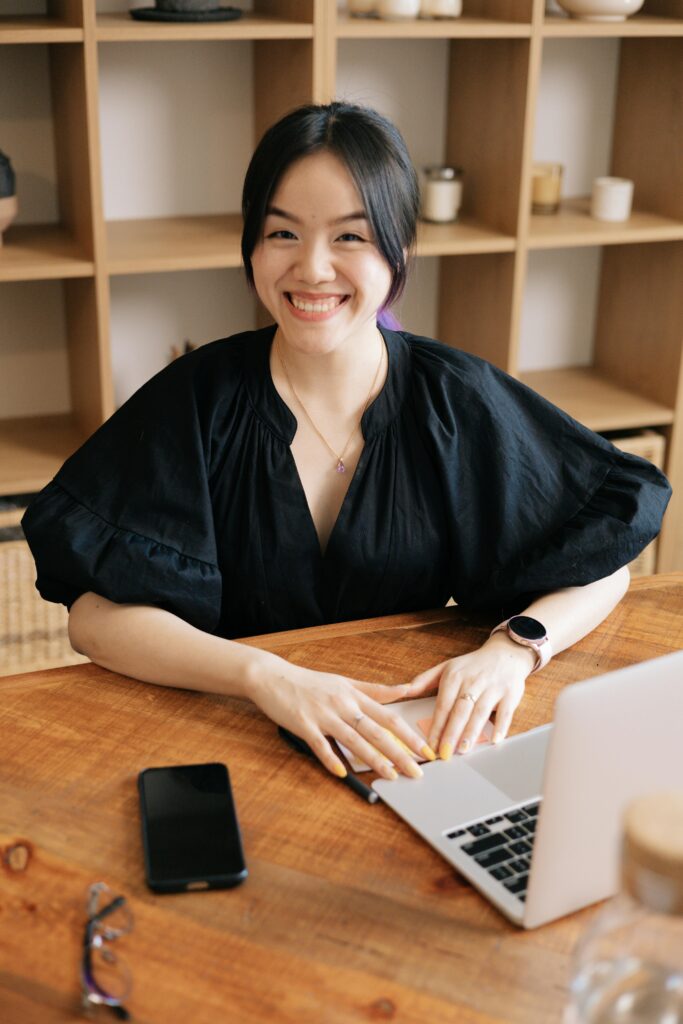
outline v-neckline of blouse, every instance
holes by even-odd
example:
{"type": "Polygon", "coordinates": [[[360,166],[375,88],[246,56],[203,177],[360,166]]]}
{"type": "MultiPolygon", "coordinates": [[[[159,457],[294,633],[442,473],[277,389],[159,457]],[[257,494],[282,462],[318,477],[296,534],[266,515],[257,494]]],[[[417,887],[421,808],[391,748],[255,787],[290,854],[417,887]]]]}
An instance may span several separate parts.
{"type": "Polygon", "coordinates": [[[388,365],[383,387],[363,414],[360,424],[364,445],[350,483],[339,509],[323,552],[310,507],[291,448],[298,426],[296,417],[275,387],[270,368],[270,353],[277,325],[273,324],[259,332],[259,343],[251,348],[248,361],[247,384],[252,404],[257,414],[270,430],[287,445],[288,467],[296,482],[298,494],[316,552],[323,563],[327,561],[338,537],[367,461],[369,441],[386,429],[399,413],[407,387],[404,369],[410,356],[408,345],[401,335],[378,325],[386,347],[388,365]]]}

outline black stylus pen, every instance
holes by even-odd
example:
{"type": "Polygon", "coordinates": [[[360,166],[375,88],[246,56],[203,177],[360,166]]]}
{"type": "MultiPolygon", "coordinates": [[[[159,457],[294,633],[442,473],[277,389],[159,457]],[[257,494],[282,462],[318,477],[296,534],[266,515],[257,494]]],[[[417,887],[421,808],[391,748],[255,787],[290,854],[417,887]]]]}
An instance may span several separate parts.
{"type": "MultiPolygon", "coordinates": [[[[344,777],[337,780],[346,785],[367,802],[373,804],[377,802],[379,798],[377,793],[350,772],[344,777]]],[[[307,743],[291,732],[283,727],[278,726],[278,732],[283,739],[295,750],[315,760],[318,760],[307,743]]]]}

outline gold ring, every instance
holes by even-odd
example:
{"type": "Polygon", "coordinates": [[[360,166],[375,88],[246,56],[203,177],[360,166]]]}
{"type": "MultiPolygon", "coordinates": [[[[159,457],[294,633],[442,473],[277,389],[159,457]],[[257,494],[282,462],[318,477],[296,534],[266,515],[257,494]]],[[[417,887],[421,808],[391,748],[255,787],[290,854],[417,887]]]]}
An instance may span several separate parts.
{"type": "Polygon", "coordinates": [[[460,693],[457,699],[466,699],[471,701],[472,705],[475,705],[476,699],[470,692],[460,693]]]}

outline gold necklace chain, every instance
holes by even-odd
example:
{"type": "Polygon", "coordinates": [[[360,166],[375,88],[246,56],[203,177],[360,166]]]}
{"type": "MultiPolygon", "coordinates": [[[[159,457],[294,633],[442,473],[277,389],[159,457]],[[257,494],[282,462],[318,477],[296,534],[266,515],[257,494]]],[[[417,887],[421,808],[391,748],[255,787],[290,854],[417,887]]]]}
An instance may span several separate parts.
{"type": "Polygon", "coordinates": [[[282,366],[289,387],[313,429],[337,461],[335,468],[338,473],[344,473],[346,469],[343,458],[350,443],[369,405],[379,375],[383,360],[384,346],[381,345],[379,362],[365,403],[362,410],[358,425],[354,427],[340,455],[335,451],[318,428],[295,389],[291,380],[279,343],[276,338],[276,346],[278,357],[282,366]]]}

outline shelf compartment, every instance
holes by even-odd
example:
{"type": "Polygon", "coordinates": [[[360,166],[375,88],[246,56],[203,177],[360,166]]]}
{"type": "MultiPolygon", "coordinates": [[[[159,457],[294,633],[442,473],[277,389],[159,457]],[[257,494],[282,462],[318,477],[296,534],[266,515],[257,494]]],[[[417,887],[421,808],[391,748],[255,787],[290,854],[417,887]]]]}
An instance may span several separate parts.
{"type": "Polygon", "coordinates": [[[656,214],[634,210],[628,221],[613,223],[595,220],[590,215],[590,197],[578,197],[563,200],[559,212],[553,215],[531,215],[528,243],[529,248],[534,249],[671,241],[683,239],[683,222],[656,214]]]}
{"type": "Polygon", "coordinates": [[[512,252],[516,247],[516,239],[490,228],[471,218],[461,218],[454,223],[442,224],[418,222],[417,250],[418,256],[439,256],[487,253],[512,252]]]}
{"type": "Polygon", "coordinates": [[[41,489],[51,480],[67,457],[71,454],[86,440],[87,434],[77,427],[74,415],[64,414],[0,420],[0,495],[36,492],[41,489]]]}
{"type": "Polygon", "coordinates": [[[84,33],[83,29],[69,24],[66,20],[56,17],[34,16],[0,16],[0,44],[24,44],[71,43],[84,41],[84,33]]]}
{"type": "MultiPolygon", "coordinates": [[[[242,217],[238,214],[170,217],[113,221],[107,223],[107,269],[111,275],[216,268],[232,268],[241,266],[241,248],[242,217]]],[[[437,256],[515,251],[516,243],[514,238],[495,231],[472,220],[464,220],[450,225],[418,223],[418,256],[437,256]]]]}
{"type": "Polygon", "coordinates": [[[683,19],[641,15],[636,15],[621,22],[590,22],[572,18],[566,18],[559,15],[548,15],[543,26],[543,35],[547,38],[633,37],[649,37],[678,35],[683,36],[683,19]]]}
{"type": "Polygon", "coordinates": [[[7,229],[0,252],[0,281],[21,281],[87,277],[94,276],[94,263],[82,249],[67,228],[58,224],[42,225],[15,225],[7,229]]]}
{"type": "Polygon", "coordinates": [[[403,21],[394,21],[375,18],[358,18],[347,15],[340,15],[337,21],[336,32],[337,39],[385,39],[510,38],[529,38],[531,34],[531,24],[467,17],[440,20],[422,19],[403,21]]]}
{"type": "Polygon", "coordinates": [[[520,374],[521,381],[592,430],[597,432],[669,425],[675,420],[673,409],[618,385],[593,367],[569,367],[560,369],[532,371],[520,374]]]}
{"type": "Polygon", "coordinates": [[[241,263],[240,244],[243,218],[238,214],[151,218],[107,222],[107,269],[111,275],[168,271],[239,267],[241,263]]]}
{"type": "Polygon", "coordinates": [[[268,40],[313,39],[313,23],[292,21],[252,13],[233,22],[203,23],[165,23],[136,21],[126,14],[112,13],[97,15],[96,39],[101,42],[134,42],[192,40],[268,40]]]}

